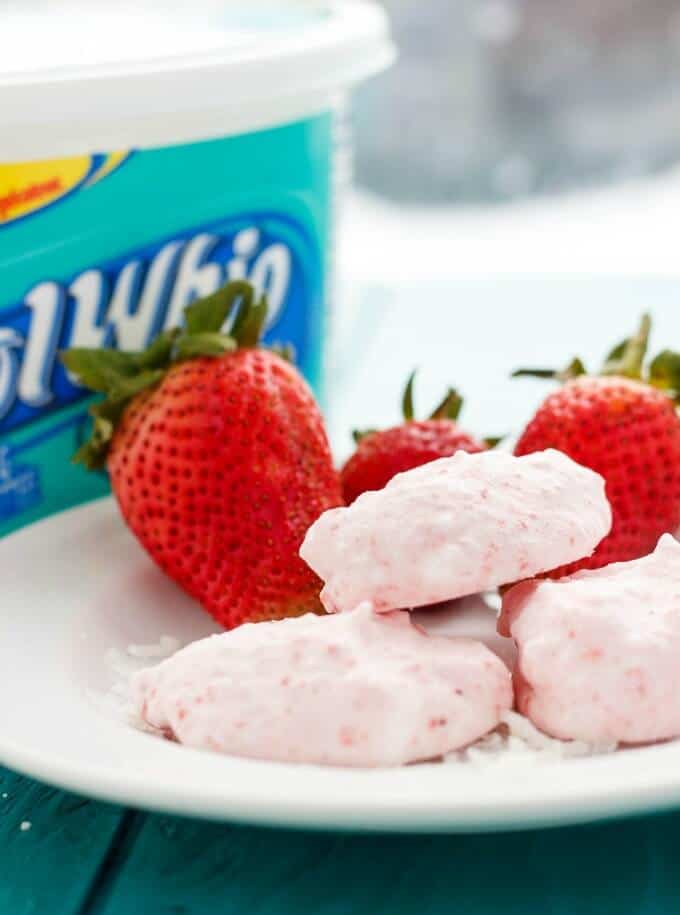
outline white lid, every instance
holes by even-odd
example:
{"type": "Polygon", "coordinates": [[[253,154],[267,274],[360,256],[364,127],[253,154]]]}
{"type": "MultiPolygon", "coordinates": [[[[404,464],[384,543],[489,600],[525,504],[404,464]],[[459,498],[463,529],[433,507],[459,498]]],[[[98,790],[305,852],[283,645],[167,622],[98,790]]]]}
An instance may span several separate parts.
{"type": "Polygon", "coordinates": [[[369,0],[193,0],[190,6],[181,0],[100,2],[96,0],[7,0],[3,8],[0,66],[0,161],[152,145],[245,131],[283,122],[328,105],[334,93],[386,67],[395,56],[384,11],[369,0]]]}

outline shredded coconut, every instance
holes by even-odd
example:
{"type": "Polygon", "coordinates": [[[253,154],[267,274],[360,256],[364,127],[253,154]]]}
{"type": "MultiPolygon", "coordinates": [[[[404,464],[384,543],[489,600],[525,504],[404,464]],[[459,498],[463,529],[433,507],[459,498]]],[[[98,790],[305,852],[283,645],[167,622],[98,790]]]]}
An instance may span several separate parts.
{"type": "Polygon", "coordinates": [[[537,762],[546,762],[564,759],[599,755],[612,752],[617,748],[617,744],[590,744],[580,741],[564,741],[549,737],[540,731],[524,716],[514,711],[507,711],[502,716],[502,723],[498,728],[469,747],[451,754],[446,759],[446,763],[467,763],[478,767],[499,764],[537,762]]]}
{"type": "Polygon", "coordinates": [[[175,653],[181,646],[181,642],[177,638],[167,635],[162,635],[158,643],[149,645],[130,644],[127,649],[127,653],[131,658],[148,659],[164,659],[175,653]]]}
{"type": "Polygon", "coordinates": [[[105,657],[105,662],[109,672],[114,676],[114,681],[106,693],[90,693],[91,700],[108,716],[116,718],[129,725],[146,732],[157,733],[135,714],[131,701],[129,684],[132,674],[148,666],[150,661],[159,662],[172,655],[183,646],[181,640],[169,635],[161,635],[158,642],[147,644],[129,644],[124,651],[114,647],[108,651],[105,657]]]}

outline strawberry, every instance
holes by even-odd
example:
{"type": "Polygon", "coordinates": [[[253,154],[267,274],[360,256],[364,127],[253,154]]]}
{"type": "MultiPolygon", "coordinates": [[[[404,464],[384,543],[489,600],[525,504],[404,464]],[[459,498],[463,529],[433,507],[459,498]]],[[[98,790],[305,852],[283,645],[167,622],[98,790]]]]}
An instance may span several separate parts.
{"type": "Polygon", "coordinates": [[[651,553],[663,532],[675,533],[680,527],[680,422],[675,405],[680,389],[680,354],[664,351],[651,362],[647,374],[643,370],[651,323],[649,316],[644,316],[637,334],[611,351],[600,376],[588,376],[581,360],[575,358],[565,371],[556,373],[549,370],[520,370],[514,374],[556,378],[564,384],[543,402],[517,442],[514,454],[521,455],[553,447],[604,476],[613,515],[613,528],[592,556],[547,574],[555,578],[582,569],[594,569],[614,562],[631,560],[651,553]]]}
{"type": "Polygon", "coordinates": [[[450,388],[444,399],[428,419],[420,421],[414,419],[413,394],[414,372],[408,380],[402,402],[404,420],[403,424],[384,430],[353,433],[358,448],[341,470],[343,492],[346,503],[350,504],[364,491],[382,489],[396,474],[453,454],[460,450],[472,453],[483,451],[485,446],[460,429],[456,423],[463,401],[456,391],[450,388]]]}
{"type": "Polygon", "coordinates": [[[321,414],[303,377],[283,356],[257,345],[266,314],[266,300],[257,301],[248,283],[235,282],[186,308],[186,328],[163,332],[144,353],[73,349],[62,354],[64,364],[83,384],[106,396],[92,408],[95,423],[92,437],[74,457],[91,469],[107,465],[113,490],[125,521],[157,564],[226,628],[246,622],[287,617],[320,610],[319,594],[321,583],[297,554],[306,530],[324,510],[341,504],[340,480],[333,463],[321,414]],[[234,308],[237,312],[228,335],[221,328],[234,308]]]}

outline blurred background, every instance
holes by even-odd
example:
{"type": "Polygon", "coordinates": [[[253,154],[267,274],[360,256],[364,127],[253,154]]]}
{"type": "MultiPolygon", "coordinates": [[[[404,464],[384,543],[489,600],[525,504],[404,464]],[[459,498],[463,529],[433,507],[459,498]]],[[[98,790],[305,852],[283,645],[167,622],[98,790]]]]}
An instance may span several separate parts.
{"type": "Polygon", "coordinates": [[[398,392],[407,373],[418,364],[422,409],[428,409],[449,382],[468,392],[465,419],[477,432],[495,434],[519,428],[547,387],[507,380],[517,363],[562,363],[578,351],[597,363],[610,344],[630,330],[644,308],[656,316],[653,347],[680,346],[680,290],[677,247],[680,226],[680,0],[384,0],[400,51],[397,64],[356,91],[353,110],[355,188],[344,206],[332,374],[343,380],[333,404],[332,426],[338,451],[349,450],[347,428],[398,419],[398,392]]]}
{"type": "Polygon", "coordinates": [[[357,109],[357,177],[363,185],[398,201],[500,201],[529,194],[546,193],[658,171],[677,161],[680,150],[680,6],[673,0],[420,0],[382,0],[390,14],[401,55],[398,65],[362,89],[357,109]]]}

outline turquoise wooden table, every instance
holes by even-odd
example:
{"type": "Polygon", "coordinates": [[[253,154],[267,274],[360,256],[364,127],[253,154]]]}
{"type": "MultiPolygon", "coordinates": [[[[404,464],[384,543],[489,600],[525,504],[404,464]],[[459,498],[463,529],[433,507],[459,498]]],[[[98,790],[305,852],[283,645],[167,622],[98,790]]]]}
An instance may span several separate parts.
{"type": "Polygon", "coordinates": [[[680,813],[588,826],[510,834],[455,836],[344,835],[282,831],[209,823],[126,810],[67,794],[0,769],[0,915],[223,915],[302,915],[370,915],[377,913],[432,915],[454,912],[460,915],[530,915],[537,913],[555,915],[670,915],[680,907],[680,868],[676,862],[680,838],[680,813]]]}

